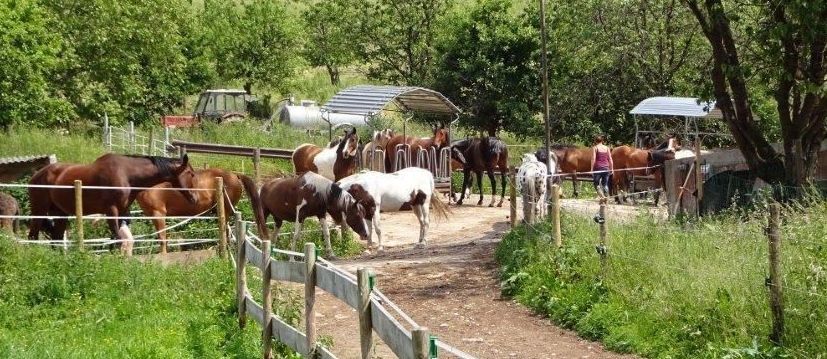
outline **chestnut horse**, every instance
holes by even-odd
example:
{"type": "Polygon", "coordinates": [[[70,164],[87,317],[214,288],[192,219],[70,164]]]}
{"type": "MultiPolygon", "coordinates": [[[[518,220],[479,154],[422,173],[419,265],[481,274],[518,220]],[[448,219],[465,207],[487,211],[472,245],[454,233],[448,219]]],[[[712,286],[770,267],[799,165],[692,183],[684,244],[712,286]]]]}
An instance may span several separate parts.
{"type": "Polygon", "coordinates": [[[502,141],[495,137],[482,137],[455,141],[450,145],[461,153],[466,162],[463,166],[463,183],[460,198],[456,203],[461,206],[465,196],[465,191],[469,184],[471,170],[476,174],[480,196],[477,205],[482,205],[483,201],[482,182],[482,172],[486,171],[492,186],[492,199],[489,208],[494,206],[496,191],[496,181],[494,173],[495,166],[500,171],[502,182],[501,197],[497,207],[502,206],[505,197],[506,177],[508,170],[508,150],[506,144],[502,141]]]}
{"type": "Polygon", "coordinates": [[[326,148],[322,148],[313,144],[303,144],[297,147],[293,152],[292,159],[295,174],[302,174],[306,172],[315,172],[332,181],[336,181],[355,173],[357,169],[357,156],[359,140],[355,128],[346,132],[344,138],[340,140],[334,141],[326,148]]]}
{"type": "MultiPolygon", "coordinates": [[[[131,255],[132,239],[127,226],[129,213],[129,207],[136,197],[144,189],[135,189],[129,187],[150,187],[165,182],[170,182],[176,188],[181,188],[181,192],[190,202],[195,203],[195,197],[189,189],[195,174],[189,164],[187,154],[180,159],[152,156],[127,156],[108,153],[98,158],[92,164],[72,166],[65,169],[60,173],[55,181],[56,185],[72,186],[75,180],[81,180],[84,186],[102,186],[119,188],[95,189],[83,189],[82,194],[82,214],[104,214],[111,218],[106,219],[113,238],[125,239],[121,247],[125,254],[131,255]]],[[[74,190],[63,188],[52,188],[49,193],[52,204],[63,213],[75,213],[75,199],[74,190]]],[[[62,234],[52,239],[62,239],[62,234]]]]}
{"type": "Polygon", "coordinates": [[[448,130],[444,128],[444,123],[437,126],[432,126],[432,137],[428,138],[416,138],[409,136],[397,135],[392,137],[386,144],[384,149],[386,153],[385,164],[388,172],[395,172],[397,168],[396,158],[397,150],[397,146],[406,144],[411,146],[407,154],[410,163],[406,163],[406,167],[419,166],[424,164],[419,164],[417,159],[420,149],[430,150],[433,146],[437,152],[450,143],[450,139],[448,130]]]}
{"type": "MultiPolygon", "coordinates": [[[[28,187],[28,195],[30,203],[30,212],[32,216],[67,216],[68,214],[62,211],[52,204],[50,193],[51,188],[35,187],[28,187]]],[[[44,218],[32,218],[29,223],[29,229],[28,240],[37,240],[41,230],[46,230],[50,238],[55,240],[63,237],[63,234],[67,226],[67,219],[63,218],[48,219],[44,218]]],[[[58,177],[64,170],[78,164],[64,163],[52,163],[42,168],[33,174],[29,182],[32,185],[55,185],[58,177]]]]}
{"type": "MultiPolygon", "coordinates": [[[[192,203],[178,191],[149,189],[140,193],[136,199],[145,216],[157,217],[174,216],[195,216],[211,209],[216,204],[216,191],[196,191],[194,194],[196,201],[192,203]]],[[[242,194],[242,186],[250,198],[258,197],[258,191],[253,180],[249,177],[221,169],[213,169],[197,170],[192,181],[192,188],[199,189],[216,189],[216,177],[222,177],[226,195],[224,199],[225,206],[228,210],[237,204],[242,194]]],[[[167,253],[167,236],[165,218],[156,218],[152,220],[161,242],[161,253],[167,253]]],[[[172,188],[171,184],[166,182],[153,187],[156,188],[172,188]]]]}
{"type": "MultiPolygon", "coordinates": [[[[591,147],[579,147],[572,145],[553,144],[551,148],[558,158],[558,166],[561,174],[569,174],[573,184],[573,197],[579,197],[577,178],[577,173],[583,173],[592,171],[592,163],[593,151],[591,147]]],[[[544,148],[536,151],[535,155],[540,163],[545,163],[548,157],[544,148]]]]}
{"type": "MultiPolygon", "coordinates": [[[[649,167],[652,159],[650,151],[645,149],[640,149],[624,145],[612,149],[611,154],[614,164],[615,172],[612,177],[612,185],[614,192],[619,195],[615,199],[618,203],[622,202],[626,202],[626,192],[628,192],[633,176],[644,176],[649,175],[651,171],[644,167],[649,167]],[[635,170],[625,170],[632,168],[644,168],[635,170]]],[[[660,182],[656,177],[656,183],[660,184],[660,182]]]]}
{"type": "Polygon", "coordinates": [[[333,257],[332,249],[326,215],[329,214],[337,224],[350,227],[359,235],[362,240],[367,240],[368,235],[366,217],[374,212],[376,204],[371,200],[356,200],[350,193],[345,191],[338,185],[326,178],[312,172],[307,172],[300,176],[275,179],[263,185],[258,199],[252,199],[253,209],[257,226],[261,239],[271,238],[265,222],[271,214],[275,220],[275,231],[273,239],[277,236],[283,221],[294,221],[294,232],[291,242],[291,250],[295,250],[295,244],[299,237],[304,220],[309,217],[317,217],[321,225],[328,257],[333,257]]]}

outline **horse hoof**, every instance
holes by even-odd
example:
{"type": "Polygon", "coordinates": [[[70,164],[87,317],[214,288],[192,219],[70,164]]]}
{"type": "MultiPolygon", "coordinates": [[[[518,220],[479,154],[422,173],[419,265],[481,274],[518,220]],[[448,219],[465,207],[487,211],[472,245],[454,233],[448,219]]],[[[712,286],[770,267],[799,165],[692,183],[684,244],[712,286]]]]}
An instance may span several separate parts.
{"type": "Polygon", "coordinates": [[[325,259],[330,260],[334,260],[338,259],[336,255],[332,252],[328,252],[325,258],[325,259]]]}
{"type": "Polygon", "coordinates": [[[379,246],[377,249],[378,253],[384,253],[385,250],[383,246],[379,246]]]}
{"type": "Polygon", "coordinates": [[[487,206],[489,207],[494,207],[494,203],[492,203],[487,206]]]}
{"type": "Polygon", "coordinates": [[[426,248],[426,247],[425,243],[420,242],[420,243],[415,244],[414,248],[417,249],[422,249],[426,248]]]}

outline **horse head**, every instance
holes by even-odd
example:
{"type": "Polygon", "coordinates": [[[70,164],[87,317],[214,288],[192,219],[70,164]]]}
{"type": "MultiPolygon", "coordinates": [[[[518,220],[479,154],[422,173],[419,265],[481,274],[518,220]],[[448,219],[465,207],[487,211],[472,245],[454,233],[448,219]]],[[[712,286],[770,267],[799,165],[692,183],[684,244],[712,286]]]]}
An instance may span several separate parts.
{"type": "Polygon", "coordinates": [[[346,159],[351,158],[355,158],[358,151],[359,143],[358,135],[356,133],[356,129],[352,128],[351,130],[346,131],[344,136],[341,140],[337,145],[337,154],[342,158],[346,159]]]}
{"type": "Polygon", "coordinates": [[[176,188],[182,188],[178,191],[191,203],[194,204],[198,201],[193,191],[188,189],[192,188],[195,175],[195,173],[188,160],[188,155],[185,153],[179,161],[181,162],[171,171],[173,175],[171,182],[172,186],[176,188]]]}
{"type": "Polygon", "coordinates": [[[438,149],[443,148],[451,142],[450,139],[449,132],[441,122],[439,126],[432,126],[433,133],[432,140],[433,145],[438,149]]]}
{"type": "Polygon", "coordinates": [[[385,148],[387,144],[395,135],[393,130],[389,128],[378,132],[378,135],[374,137],[374,142],[376,146],[381,148],[385,148]]]}
{"type": "Polygon", "coordinates": [[[331,193],[338,194],[338,199],[329,207],[331,215],[338,225],[349,227],[360,236],[360,239],[367,241],[369,235],[366,220],[372,219],[376,208],[375,200],[359,185],[354,185],[347,191],[343,191],[339,185],[335,183],[331,187],[331,193]]]}
{"type": "Polygon", "coordinates": [[[539,162],[536,155],[531,153],[524,153],[522,157],[522,163],[535,162],[539,162]]]}

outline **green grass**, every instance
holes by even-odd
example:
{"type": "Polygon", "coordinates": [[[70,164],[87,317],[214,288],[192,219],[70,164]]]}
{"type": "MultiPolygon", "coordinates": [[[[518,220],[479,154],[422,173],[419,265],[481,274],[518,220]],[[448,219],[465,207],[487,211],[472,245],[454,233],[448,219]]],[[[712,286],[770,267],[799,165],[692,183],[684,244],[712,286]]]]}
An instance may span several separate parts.
{"type": "Polygon", "coordinates": [[[820,202],[808,208],[786,209],[783,228],[782,271],[787,289],[785,293],[786,334],[784,348],[775,348],[767,341],[771,323],[768,293],[763,281],[768,272],[767,241],[762,228],[766,226],[764,211],[748,215],[726,214],[689,224],[659,223],[643,215],[630,224],[616,224],[608,220],[608,264],[603,275],[595,246],[598,242],[598,226],[590,219],[564,214],[563,227],[564,248],[556,249],[549,241],[550,226],[543,223],[532,228],[519,227],[507,235],[497,250],[497,259],[502,266],[503,292],[561,325],[576,330],[581,336],[603,341],[610,350],[638,353],[646,357],[661,358],[824,357],[827,353],[827,243],[824,236],[827,231],[827,202],[820,202]]]}
{"type": "MultiPolygon", "coordinates": [[[[260,329],[251,319],[244,331],[238,328],[235,305],[234,273],[227,260],[213,259],[199,265],[161,267],[115,256],[95,256],[77,253],[64,254],[54,250],[16,245],[0,235],[0,358],[123,358],[132,357],[175,358],[217,358],[221,357],[252,358],[260,357],[260,329]]],[[[277,292],[274,307],[294,324],[298,322],[299,300],[277,292]]],[[[276,351],[281,358],[292,354],[280,345],[276,351]]],[[[251,277],[251,291],[255,291],[254,281],[251,277]]]]}

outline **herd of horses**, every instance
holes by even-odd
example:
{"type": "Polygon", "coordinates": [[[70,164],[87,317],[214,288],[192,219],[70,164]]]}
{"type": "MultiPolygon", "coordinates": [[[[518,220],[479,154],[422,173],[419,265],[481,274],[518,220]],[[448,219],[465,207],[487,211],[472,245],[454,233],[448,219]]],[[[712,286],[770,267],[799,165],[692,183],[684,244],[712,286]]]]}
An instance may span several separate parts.
{"type": "MultiPolygon", "coordinates": [[[[496,137],[469,138],[452,142],[445,126],[433,126],[431,138],[418,138],[396,134],[391,130],[375,131],[369,143],[362,145],[354,128],[323,147],[310,144],[298,145],[292,156],[295,175],[270,180],[258,186],[250,177],[217,168],[193,170],[186,155],[178,158],[105,154],[89,164],[55,163],[41,169],[32,176],[28,190],[32,219],[29,224],[29,240],[38,240],[41,230],[54,240],[63,240],[69,214],[75,214],[75,191],[69,187],[78,179],[83,183],[82,214],[104,214],[112,237],[122,240],[122,252],[131,254],[132,236],[128,228],[131,204],[136,200],[145,216],[151,216],[161,242],[161,252],[167,252],[164,216],[195,216],[210,211],[218,200],[225,201],[225,208],[234,208],[245,191],[251,202],[257,230],[262,239],[277,236],[284,221],[296,223],[290,247],[294,250],[305,218],[317,217],[321,225],[328,257],[333,255],[330,241],[328,215],[336,225],[351,229],[373,249],[373,232],[378,240],[378,249],[382,250],[382,233],[379,213],[412,210],[421,225],[417,246],[425,246],[432,208],[439,217],[447,218],[451,210],[437,195],[433,171],[423,168],[422,153],[439,153],[447,147],[451,161],[430,167],[450,165],[450,171],[462,170],[464,175],[457,205],[461,205],[474,173],[479,190],[478,206],[483,204],[482,176],[485,171],[492,185],[491,207],[495,204],[497,188],[496,173],[501,175],[501,191],[498,206],[503,206],[508,168],[508,146],[496,137]],[[224,199],[216,199],[215,180],[223,178],[225,193],[224,199]],[[271,216],[274,222],[272,234],[267,221],[271,216]],[[360,166],[376,169],[359,171],[360,166]]],[[[535,203],[540,188],[545,194],[545,177],[556,173],[571,174],[590,171],[591,149],[571,146],[554,146],[551,153],[553,168],[545,167],[549,154],[542,150],[523,156],[518,185],[531,191],[535,203]]],[[[651,167],[670,158],[651,149],[636,149],[621,145],[611,152],[617,168],[651,167]]],[[[622,186],[628,182],[628,177],[639,172],[620,172],[615,173],[615,184],[622,186]]],[[[542,206],[535,206],[533,210],[542,211],[542,206]]]]}

